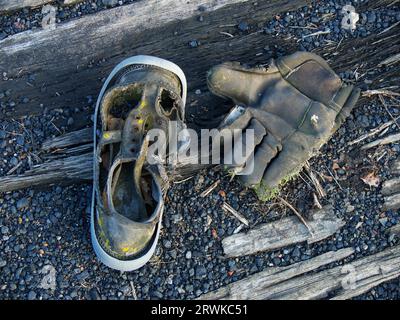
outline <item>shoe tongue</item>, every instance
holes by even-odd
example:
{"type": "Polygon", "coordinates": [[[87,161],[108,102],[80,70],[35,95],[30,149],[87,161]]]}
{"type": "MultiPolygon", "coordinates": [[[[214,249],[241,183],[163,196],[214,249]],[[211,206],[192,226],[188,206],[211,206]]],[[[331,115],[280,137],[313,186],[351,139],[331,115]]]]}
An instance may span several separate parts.
{"type": "Polygon", "coordinates": [[[130,110],[124,123],[122,128],[121,143],[118,158],[124,162],[135,162],[135,167],[134,171],[135,179],[135,183],[139,189],[140,183],[139,183],[143,166],[146,161],[149,141],[148,142],[147,132],[156,125],[154,123],[159,121],[159,116],[156,109],[156,103],[158,102],[161,91],[159,84],[153,83],[147,83],[143,86],[142,97],[135,107],[130,110]]]}
{"type": "Polygon", "coordinates": [[[109,181],[108,186],[110,196],[108,200],[110,207],[114,207],[112,197],[119,183],[120,179],[127,179],[124,177],[120,177],[120,174],[130,174],[133,185],[130,194],[135,196],[134,203],[131,208],[136,212],[135,216],[139,217],[139,220],[143,220],[146,216],[146,208],[144,196],[146,190],[142,190],[142,184],[143,168],[146,162],[148,150],[149,140],[147,134],[148,129],[151,127],[154,120],[155,105],[159,90],[158,86],[153,84],[146,84],[144,87],[142,97],[138,105],[129,112],[122,129],[122,136],[119,154],[117,157],[119,164],[111,170],[108,177],[109,181]]]}
{"type": "Polygon", "coordinates": [[[141,148],[147,132],[153,125],[156,116],[155,111],[155,104],[157,99],[159,88],[155,85],[145,85],[143,90],[142,97],[137,106],[130,111],[126,119],[122,130],[121,153],[121,158],[134,159],[138,159],[140,156],[141,148]]]}

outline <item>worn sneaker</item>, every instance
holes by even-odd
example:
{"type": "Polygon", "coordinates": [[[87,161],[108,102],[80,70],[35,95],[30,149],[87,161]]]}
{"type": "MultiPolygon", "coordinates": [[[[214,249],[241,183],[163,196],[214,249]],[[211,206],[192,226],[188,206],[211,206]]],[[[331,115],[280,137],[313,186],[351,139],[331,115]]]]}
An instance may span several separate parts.
{"type": "Polygon", "coordinates": [[[186,89],[187,85],[184,73],[177,65],[159,58],[148,56],[134,56],[123,61],[115,67],[104,83],[97,101],[95,113],[94,148],[94,179],[91,215],[91,235],[93,247],[100,261],[111,268],[123,271],[131,271],[139,268],[148,262],[154,253],[159,236],[164,206],[164,196],[168,186],[168,180],[162,160],[148,161],[149,136],[148,131],[155,128],[163,130],[168,137],[170,120],[177,122],[181,129],[184,128],[186,89]]]}

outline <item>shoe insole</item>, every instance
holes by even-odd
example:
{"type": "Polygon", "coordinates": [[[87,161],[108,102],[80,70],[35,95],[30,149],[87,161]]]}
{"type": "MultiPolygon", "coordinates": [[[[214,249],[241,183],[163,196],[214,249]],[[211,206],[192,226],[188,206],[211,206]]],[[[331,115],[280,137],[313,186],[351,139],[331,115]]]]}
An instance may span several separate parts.
{"type": "Polygon", "coordinates": [[[135,167],[135,162],[129,162],[127,163],[123,163],[119,169],[119,173],[116,178],[115,184],[112,189],[113,189],[113,200],[114,206],[117,212],[123,215],[131,220],[138,222],[146,220],[148,218],[148,214],[146,208],[145,203],[142,197],[140,190],[137,190],[134,173],[135,167]]]}

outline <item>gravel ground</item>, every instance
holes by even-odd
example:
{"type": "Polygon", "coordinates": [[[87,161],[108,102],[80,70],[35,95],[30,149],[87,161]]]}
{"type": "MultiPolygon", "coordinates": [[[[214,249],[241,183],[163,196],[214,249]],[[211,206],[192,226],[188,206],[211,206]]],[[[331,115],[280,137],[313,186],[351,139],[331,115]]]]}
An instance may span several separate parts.
{"type": "MultiPolygon", "coordinates": [[[[358,149],[351,150],[346,144],[377,126],[390,120],[390,116],[378,100],[371,99],[368,103],[358,106],[345,124],[315,158],[310,161],[312,169],[327,177],[334,175],[336,180],[327,178],[323,185],[328,195],[321,204],[332,203],[336,212],[347,224],[335,236],[314,245],[300,244],[272,252],[228,260],[222,254],[221,239],[233,233],[240,223],[222,211],[221,206],[224,200],[250,220],[250,226],[279,218],[281,214],[292,214],[279,204],[258,202],[253,192],[245,189],[216,170],[201,173],[189,181],[175,185],[169,190],[160,243],[151,262],[139,271],[122,273],[109,269],[97,261],[90,245],[88,218],[91,193],[91,185],[57,186],[42,189],[26,190],[4,194],[0,200],[0,297],[24,299],[131,299],[192,298],[272,266],[283,266],[307,259],[331,250],[353,246],[355,253],[348,261],[372,254],[399,243],[399,239],[387,236],[386,230],[400,221],[399,211],[382,212],[383,199],[379,188],[370,188],[359,179],[367,173],[374,171],[383,181],[390,178],[388,164],[400,155],[400,144],[393,144],[369,153],[360,153],[358,149]],[[220,184],[207,198],[199,198],[199,193],[218,179],[222,180],[220,184]]],[[[265,23],[264,31],[282,39],[292,36],[299,37],[299,49],[310,50],[332,41],[340,42],[343,37],[361,37],[382,31],[400,20],[399,7],[360,12],[360,22],[354,35],[340,29],[340,9],[347,1],[324,1],[315,3],[312,7],[285,14],[265,23]],[[315,37],[304,37],[315,31],[326,31],[328,27],[331,32],[315,37]],[[314,23],[316,29],[302,29],[314,23]]],[[[71,126],[71,113],[64,109],[47,112],[40,116],[17,121],[0,121],[0,176],[10,172],[21,173],[39,160],[37,150],[45,138],[66,130],[71,126]]],[[[304,213],[313,207],[312,188],[303,175],[284,187],[281,195],[304,213]]],[[[375,288],[356,299],[398,299],[400,291],[399,278],[375,288]]],[[[27,28],[33,27],[37,10],[27,10],[0,19],[0,33],[12,34],[19,31],[12,28],[14,21],[24,13],[27,28]]],[[[243,21],[238,25],[236,32],[243,33],[254,31],[252,26],[243,21]]],[[[354,82],[357,75],[352,69],[340,75],[346,80],[354,82]]],[[[0,91],[0,101],[3,108],[11,105],[6,93],[0,91]]],[[[266,51],[278,55],[287,54],[276,48],[266,47],[266,51]]],[[[397,107],[389,105],[389,112],[398,117],[397,107]]],[[[394,124],[386,134],[399,131],[394,124]]],[[[364,89],[368,87],[368,82],[363,82],[364,89]]],[[[85,1],[86,5],[94,1],[85,1]]]]}
{"type": "MultiPolygon", "coordinates": [[[[41,28],[44,15],[42,13],[42,7],[33,9],[25,8],[8,13],[4,15],[0,16],[0,40],[8,36],[27,30],[41,28]]],[[[106,9],[131,3],[136,0],[92,0],[90,1],[82,1],[76,4],[66,6],[62,6],[56,1],[49,4],[57,8],[56,17],[56,23],[58,23],[80,17],[87,14],[91,14],[106,9]]]]}

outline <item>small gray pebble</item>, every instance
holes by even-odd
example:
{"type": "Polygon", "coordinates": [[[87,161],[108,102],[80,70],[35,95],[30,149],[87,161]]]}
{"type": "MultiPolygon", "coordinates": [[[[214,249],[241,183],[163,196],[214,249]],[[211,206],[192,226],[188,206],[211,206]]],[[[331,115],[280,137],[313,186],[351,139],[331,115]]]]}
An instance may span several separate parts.
{"type": "Polygon", "coordinates": [[[28,300],[35,300],[36,298],[36,293],[34,291],[30,291],[28,295],[28,300]]]}

